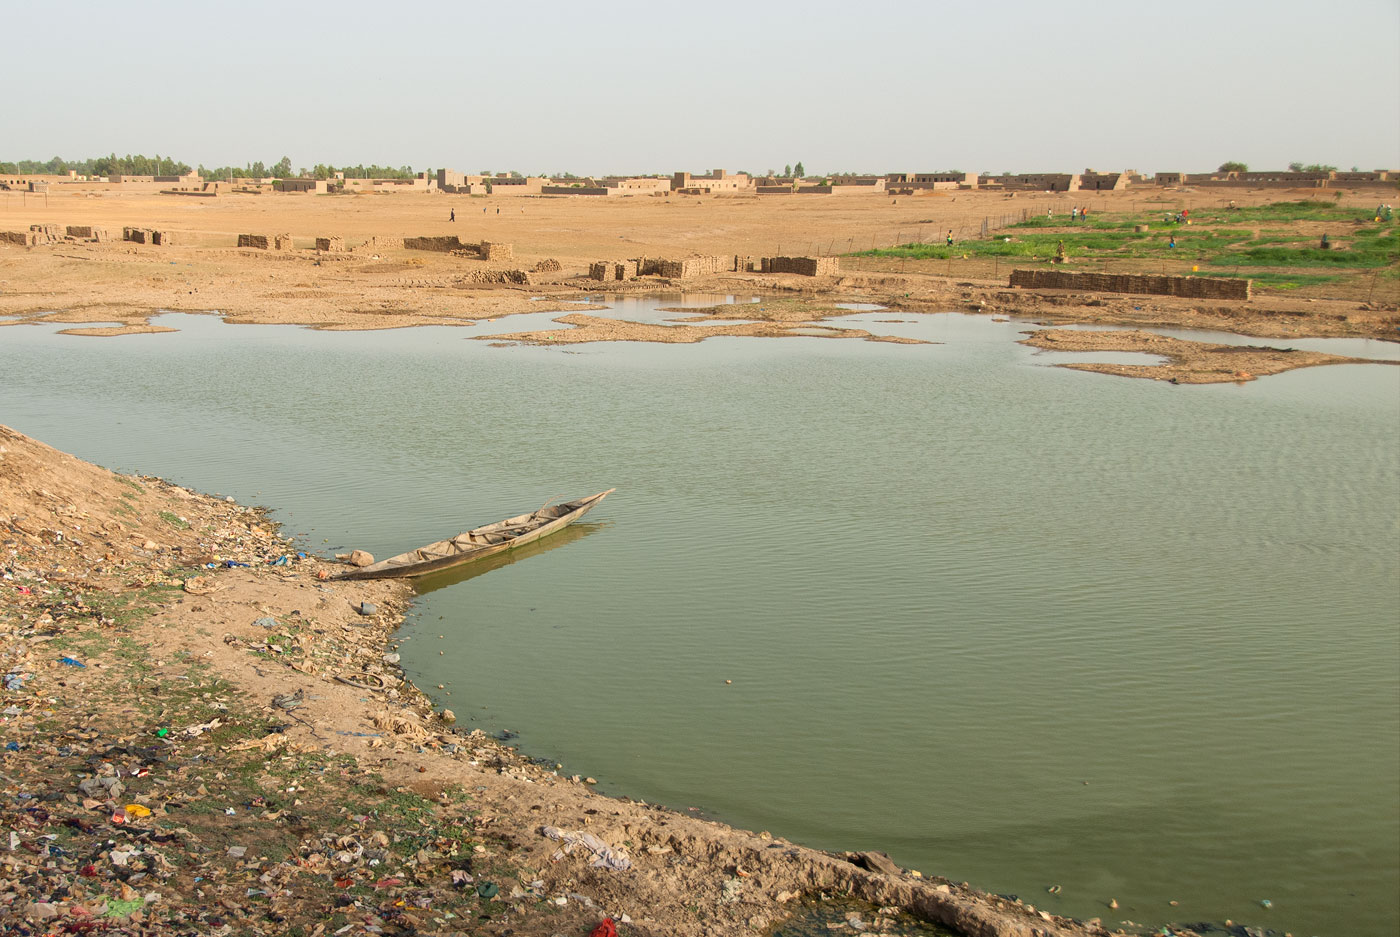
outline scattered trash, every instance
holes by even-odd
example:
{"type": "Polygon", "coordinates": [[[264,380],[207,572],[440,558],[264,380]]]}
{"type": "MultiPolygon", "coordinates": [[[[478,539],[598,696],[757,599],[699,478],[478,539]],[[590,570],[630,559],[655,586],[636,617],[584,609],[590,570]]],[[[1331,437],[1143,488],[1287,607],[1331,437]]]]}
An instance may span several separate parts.
{"type": "Polygon", "coordinates": [[[272,706],[286,711],[290,711],[302,705],[304,701],[304,690],[298,689],[295,693],[278,695],[272,698],[272,706]]]}
{"type": "Polygon", "coordinates": [[[61,663],[65,665],[81,668],[86,668],[86,664],[71,657],[64,656],[60,658],[61,663]]]}
{"type": "Polygon", "coordinates": [[[488,900],[495,897],[499,894],[499,885],[489,882],[482,882],[477,885],[475,890],[480,898],[488,900]]]}
{"type": "Polygon", "coordinates": [[[375,604],[368,602],[362,602],[354,606],[359,613],[364,616],[368,616],[376,614],[378,610],[375,604]]]}
{"type": "Polygon", "coordinates": [[[591,851],[593,856],[589,863],[591,867],[610,869],[616,871],[625,871],[631,868],[631,862],[624,852],[608,845],[591,833],[563,831],[553,826],[545,826],[539,831],[548,838],[564,843],[564,847],[555,852],[552,858],[557,861],[580,845],[591,851]]]}
{"type": "Polygon", "coordinates": [[[605,918],[590,932],[589,937],[618,937],[616,926],[612,918],[605,918]]]}
{"type": "Polygon", "coordinates": [[[275,628],[278,624],[274,618],[270,617],[261,617],[253,621],[252,625],[267,628],[275,628]]]}

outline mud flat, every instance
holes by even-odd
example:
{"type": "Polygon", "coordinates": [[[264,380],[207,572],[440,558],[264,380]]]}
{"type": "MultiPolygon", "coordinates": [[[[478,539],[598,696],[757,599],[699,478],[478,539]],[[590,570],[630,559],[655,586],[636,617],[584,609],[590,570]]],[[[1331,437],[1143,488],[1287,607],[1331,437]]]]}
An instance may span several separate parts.
{"type": "Polygon", "coordinates": [[[1030,333],[1021,343],[1046,350],[1073,352],[1124,352],[1153,354],[1167,359],[1161,364],[1136,364],[1079,362],[1062,363],[1059,367],[1130,377],[1164,380],[1184,384],[1242,382],[1299,368],[1338,364],[1400,364],[1285,348],[1219,344],[1185,340],[1144,331],[1085,331],[1058,329],[1042,329],[1030,333]]]}
{"type": "Polygon", "coordinates": [[[1197,300],[1078,291],[1011,289],[1006,283],[1012,265],[973,260],[907,262],[877,257],[843,257],[839,274],[804,276],[734,270],[678,279],[655,277],[603,284],[586,276],[599,259],[710,256],[747,258],[908,241],[930,226],[973,232],[985,220],[1022,208],[1067,210],[1071,202],[1093,202],[1098,213],[1124,212],[1179,201],[1182,195],[1158,192],[1031,194],[1009,201],[1002,194],[974,192],[916,198],[632,198],[597,200],[578,198],[481,199],[462,196],[237,196],[192,200],[63,191],[41,206],[6,203],[17,222],[152,227],[175,232],[172,247],[124,242],[62,242],[31,247],[0,245],[0,326],[49,321],[68,324],[74,334],[105,336],[160,330],[151,320],[159,311],[213,312],[234,323],[293,324],[328,330],[388,329],[423,325],[475,325],[525,313],[578,312],[578,302],[601,291],[661,295],[679,292],[746,293],[774,299],[661,328],[594,316],[558,320],[570,336],[500,324],[497,333],[519,342],[642,341],[692,342],[714,334],[777,338],[793,334],[901,342],[901,338],[840,326],[841,303],[877,304],[906,313],[960,311],[1027,318],[1043,322],[1214,329],[1268,338],[1331,337],[1400,338],[1400,321],[1390,280],[1381,283],[1376,301],[1269,294],[1246,300],[1197,300]],[[405,237],[512,245],[509,261],[403,247],[405,237]],[[290,231],[290,250],[237,248],[239,231],[290,231]],[[323,251],[312,246],[331,235],[349,250],[323,251]]]}

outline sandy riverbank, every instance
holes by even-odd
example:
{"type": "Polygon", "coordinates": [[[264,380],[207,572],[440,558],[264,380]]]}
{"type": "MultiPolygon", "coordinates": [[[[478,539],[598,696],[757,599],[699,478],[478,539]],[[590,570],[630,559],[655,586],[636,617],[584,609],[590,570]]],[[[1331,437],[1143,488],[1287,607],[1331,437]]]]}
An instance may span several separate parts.
{"type": "MultiPolygon", "coordinates": [[[[115,475],[0,426],[0,526],[5,548],[0,650],[6,660],[4,793],[16,807],[5,815],[11,850],[0,861],[0,920],[8,933],[43,933],[71,926],[112,933],[228,933],[545,934],[584,935],[606,915],[623,922],[621,933],[638,937],[761,934],[783,921],[821,913],[821,895],[864,900],[866,933],[895,932],[910,915],[975,935],[1103,935],[1108,931],[896,866],[878,854],[831,854],[644,803],[608,798],[476,731],[464,731],[401,676],[392,638],[412,595],[401,581],[335,582],[321,578],[341,568],[316,557],[298,557],[261,512],[150,478],[115,475]]],[[[840,917],[831,933],[857,933],[857,926],[840,917]]]]}
{"type": "MultiPolygon", "coordinates": [[[[119,242],[0,248],[0,325],[58,321],[80,335],[109,336],[161,329],[150,320],[161,311],[210,312],[236,323],[289,324],[336,330],[489,323],[487,340],[549,344],[601,341],[693,342],[720,335],[908,341],[876,331],[842,327],[840,302],[872,303],[910,314],[958,311],[1022,318],[1048,326],[1069,323],[1215,329],[1264,338],[1357,337],[1396,340],[1400,317],[1393,303],[1272,295],[1234,301],[1012,289],[983,262],[899,262],[878,258],[845,258],[840,276],[802,277],[733,272],[675,281],[656,278],[604,285],[585,276],[590,261],[627,257],[799,253],[907,240],[932,223],[971,236],[981,221],[1016,211],[1089,202],[1108,213],[1181,200],[1181,195],[1158,192],[1023,194],[1020,199],[978,192],[909,198],[479,198],[452,196],[237,196],[198,200],[156,195],[96,196],[75,191],[20,203],[6,197],[3,227],[25,228],[27,223],[137,225],[174,231],[176,246],[160,247],[119,242]],[[680,292],[758,295],[774,300],[669,327],[625,322],[576,304],[598,292],[670,294],[680,292]],[[514,244],[514,259],[492,263],[442,253],[371,246],[335,255],[308,249],[315,236],[338,235],[353,247],[376,237],[446,236],[514,244]],[[265,251],[232,247],[239,232],[291,232],[296,251],[265,251]],[[558,311],[557,328],[523,331],[511,326],[512,315],[558,311]],[[483,284],[480,279],[505,270],[529,273],[529,285],[483,284]]],[[[1150,372],[1103,369],[1114,374],[1195,382],[1269,373],[1271,369],[1235,367],[1201,347],[1150,372]]]]}

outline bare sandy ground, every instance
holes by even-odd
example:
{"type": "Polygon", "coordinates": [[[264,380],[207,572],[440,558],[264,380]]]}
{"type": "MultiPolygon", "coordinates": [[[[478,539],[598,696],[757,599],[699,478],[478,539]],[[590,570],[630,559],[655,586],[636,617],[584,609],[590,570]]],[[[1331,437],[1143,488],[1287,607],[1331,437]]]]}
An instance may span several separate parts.
{"type": "MultiPolygon", "coordinates": [[[[815,278],[732,273],[682,281],[653,279],[605,285],[584,277],[590,262],[649,256],[814,254],[903,242],[952,228],[959,237],[975,237],[981,225],[1086,203],[1099,213],[1220,201],[1211,195],[1142,190],[1117,193],[953,193],[901,198],[863,196],[552,198],[473,197],[436,194],[339,196],[247,195],[202,199],[158,195],[82,193],[61,188],[46,198],[0,194],[0,229],[25,230],[30,223],[92,224],[117,235],[126,224],[173,231],[177,246],[69,243],[29,248],[0,245],[0,325],[40,321],[70,323],[74,334],[106,336],[159,329],[149,321],[160,311],[216,312],[232,323],[299,324],[319,329],[371,329],[490,322],[498,340],[539,343],[598,341],[695,342],[712,335],[801,336],[893,341],[904,339],[840,326],[837,301],[877,303],[908,313],[959,311],[1006,315],[1052,324],[1075,322],[1220,329],[1267,338],[1342,336],[1396,339],[1400,318],[1392,303],[1270,296],[1235,302],[1012,289],[983,262],[899,262],[875,258],[846,258],[841,276],[815,278]],[[634,324],[595,315],[559,319],[560,328],[525,332],[511,328],[507,317],[528,312],[573,312],[584,295],[606,291],[670,293],[680,291],[759,294],[788,300],[742,311],[757,326],[688,319],[678,328],[634,324]],[[372,247],[341,255],[313,251],[316,236],[342,236],[351,247],[373,238],[454,234],[467,243],[484,240],[514,244],[515,260],[498,264],[433,252],[372,247]],[[543,261],[558,262],[558,272],[533,273],[529,286],[485,286],[476,280],[487,270],[532,270],[543,261]],[[238,233],[291,233],[296,250],[276,252],[234,248],[238,233]]],[[[1271,200],[1302,197],[1293,191],[1258,195],[1271,200]]],[[[1172,363],[1163,371],[1127,376],[1171,377],[1172,363]]]]}

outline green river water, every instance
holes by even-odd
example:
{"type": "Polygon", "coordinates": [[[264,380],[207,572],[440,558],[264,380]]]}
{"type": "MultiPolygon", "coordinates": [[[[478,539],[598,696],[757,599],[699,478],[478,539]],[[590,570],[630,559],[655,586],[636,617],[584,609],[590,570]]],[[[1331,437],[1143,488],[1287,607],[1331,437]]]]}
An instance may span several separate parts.
{"type": "MultiPolygon", "coordinates": [[[[1242,385],[1183,387],[1050,368],[1065,358],[1014,344],[1021,325],[965,316],[860,312],[851,324],[940,343],[899,345],[817,339],[713,339],[700,344],[492,348],[468,335],[543,327],[547,313],[490,325],[351,334],[223,324],[210,316],[164,316],[180,333],[98,339],[56,335],[52,326],[0,327],[0,421],[79,457],[265,505],[313,550],[369,549],[380,557],[562,498],[618,488],[582,525],[518,558],[427,583],[401,635],[406,670],[470,727],[519,733],[515,745],[597,779],[601,788],[831,849],[883,849],[901,864],[1019,897],[1056,913],[1150,924],[1228,919],[1302,935],[1395,935],[1400,917],[1400,368],[1374,364],[1307,369],[1242,385]]],[[[1315,347],[1395,359],[1396,346],[1353,342],[1315,347]]],[[[619,314],[660,322],[655,302],[627,300],[619,314]]]]}

